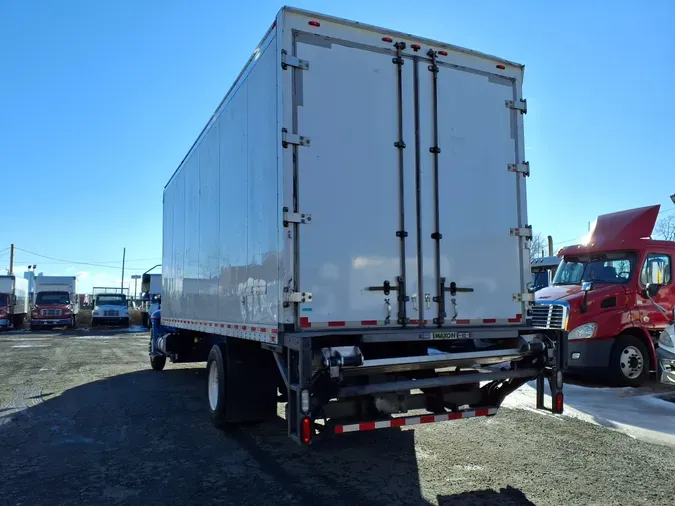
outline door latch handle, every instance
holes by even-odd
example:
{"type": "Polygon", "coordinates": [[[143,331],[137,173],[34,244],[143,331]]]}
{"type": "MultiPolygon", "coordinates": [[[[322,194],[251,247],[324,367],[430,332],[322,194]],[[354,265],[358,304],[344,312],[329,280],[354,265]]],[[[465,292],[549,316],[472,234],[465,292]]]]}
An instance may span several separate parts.
{"type": "Polygon", "coordinates": [[[425,304],[427,309],[430,309],[431,301],[431,295],[430,293],[426,293],[425,296],[425,304]]]}
{"type": "Polygon", "coordinates": [[[413,306],[413,310],[417,311],[418,310],[417,303],[417,294],[415,293],[414,292],[411,296],[411,298],[413,306]]]}

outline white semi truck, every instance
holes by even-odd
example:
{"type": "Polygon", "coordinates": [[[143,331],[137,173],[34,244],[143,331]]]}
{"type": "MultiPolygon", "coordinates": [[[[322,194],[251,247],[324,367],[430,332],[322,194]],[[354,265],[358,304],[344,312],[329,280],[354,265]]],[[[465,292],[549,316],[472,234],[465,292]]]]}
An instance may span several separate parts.
{"type": "Polygon", "coordinates": [[[2,275],[0,278],[0,328],[21,328],[29,312],[30,305],[28,289],[28,280],[22,277],[14,275],[2,275]]]}
{"type": "Polygon", "coordinates": [[[33,306],[31,312],[30,326],[32,330],[61,326],[75,328],[77,324],[77,317],[79,310],[79,302],[77,296],[77,278],[73,276],[36,276],[35,281],[33,306]]]}
{"type": "Polygon", "coordinates": [[[207,408],[216,427],[276,417],[278,402],[286,402],[288,436],[306,446],[320,436],[496,414],[505,396],[536,378],[538,408],[544,408],[544,377],[550,381],[553,413],[561,413],[566,331],[533,329],[529,313],[535,297],[526,289],[531,280],[526,188],[529,166],[524,157],[523,118],[527,105],[522,95],[523,65],[445,43],[292,8],[283,8],[163,191],[163,285],[161,318],[154,318],[149,357],[153,369],[163,370],[167,362],[207,362],[207,408]]]}

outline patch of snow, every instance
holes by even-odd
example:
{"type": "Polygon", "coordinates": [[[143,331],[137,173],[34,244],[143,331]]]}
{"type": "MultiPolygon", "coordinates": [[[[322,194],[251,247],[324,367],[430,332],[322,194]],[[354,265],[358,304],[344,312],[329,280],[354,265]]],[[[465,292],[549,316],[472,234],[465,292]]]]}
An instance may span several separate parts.
{"type": "Polygon", "coordinates": [[[24,348],[43,347],[47,347],[50,345],[46,344],[16,344],[18,345],[13,345],[12,348],[24,348]]]}
{"type": "MultiPolygon", "coordinates": [[[[571,417],[619,431],[633,437],[654,443],[675,447],[675,404],[662,399],[657,396],[664,393],[651,388],[597,388],[566,384],[564,388],[565,400],[564,416],[571,417]]],[[[507,397],[502,405],[506,407],[531,410],[543,414],[560,418],[545,411],[536,410],[536,387],[533,380],[507,397]]],[[[551,406],[551,397],[547,394],[545,398],[545,406],[551,406]]]]}

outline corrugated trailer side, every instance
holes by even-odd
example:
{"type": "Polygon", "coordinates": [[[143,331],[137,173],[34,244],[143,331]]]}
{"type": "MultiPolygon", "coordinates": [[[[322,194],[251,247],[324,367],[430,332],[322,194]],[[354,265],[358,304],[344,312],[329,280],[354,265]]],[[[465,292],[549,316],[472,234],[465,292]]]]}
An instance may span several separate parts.
{"type": "Polygon", "coordinates": [[[281,133],[277,123],[277,111],[280,93],[277,83],[279,60],[276,37],[276,27],[272,27],[165,188],[164,192],[163,305],[163,322],[178,328],[206,331],[256,340],[272,340],[278,328],[280,289],[279,282],[279,238],[280,218],[278,150],[281,142],[281,133]]]}

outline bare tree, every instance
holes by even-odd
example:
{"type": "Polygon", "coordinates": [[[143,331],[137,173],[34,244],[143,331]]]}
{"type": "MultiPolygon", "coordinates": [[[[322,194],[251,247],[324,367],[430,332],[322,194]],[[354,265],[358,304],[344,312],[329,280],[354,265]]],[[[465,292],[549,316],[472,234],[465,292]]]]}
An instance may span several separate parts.
{"type": "Polygon", "coordinates": [[[530,250],[532,258],[537,258],[541,257],[546,256],[547,242],[547,238],[540,233],[534,233],[532,239],[531,246],[530,250]]]}
{"type": "Polygon", "coordinates": [[[656,223],[655,229],[656,235],[665,240],[671,241],[675,241],[675,215],[670,214],[672,215],[664,216],[656,223]]]}

